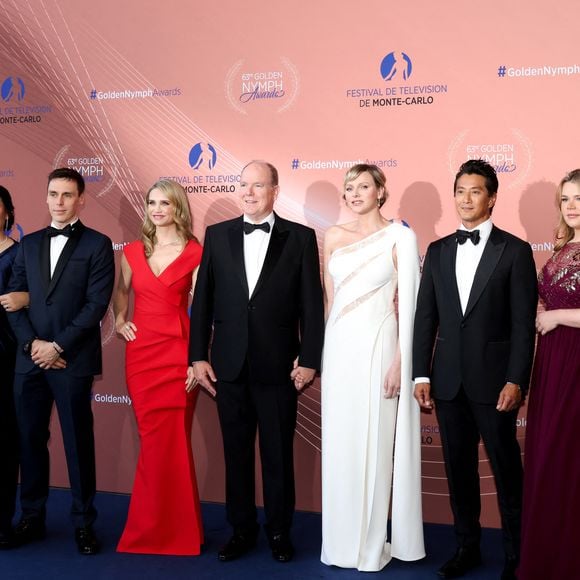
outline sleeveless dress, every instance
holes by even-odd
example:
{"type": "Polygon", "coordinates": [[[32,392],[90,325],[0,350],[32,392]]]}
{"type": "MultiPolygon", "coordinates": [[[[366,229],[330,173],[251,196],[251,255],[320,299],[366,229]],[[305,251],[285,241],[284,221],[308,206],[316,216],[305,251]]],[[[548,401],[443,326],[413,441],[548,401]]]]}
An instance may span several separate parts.
{"type": "Polygon", "coordinates": [[[136,417],[141,446],[127,521],[116,551],[137,553],[183,555],[198,555],[203,538],[200,508],[191,443],[191,431],[194,407],[198,389],[189,394],[184,390],[188,360],[189,321],[187,313],[188,294],[191,288],[192,273],[199,264],[202,250],[197,242],[189,241],[181,254],[156,278],[146,260],[143,243],[137,240],[125,247],[124,254],[132,270],[132,285],[135,297],[133,321],[137,327],[136,340],[126,344],[126,378],[128,390],[136,417]]]}
{"type": "MultiPolygon", "coordinates": [[[[578,451],[578,427],[580,423],[580,329],[561,325],[546,334],[539,336],[530,392],[526,429],[521,561],[518,573],[519,580],[571,579],[580,577],[578,561],[578,525],[580,521],[580,455],[578,451]]],[[[539,292],[547,310],[580,308],[580,243],[569,243],[549,259],[539,275],[539,292]]]]}
{"type": "Polygon", "coordinates": [[[403,560],[416,560],[425,556],[422,523],[420,459],[420,427],[419,406],[413,398],[411,361],[413,320],[419,279],[419,261],[415,234],[396,222],[362,240],[336,250],[329,259],[328,270],[333,279],[334,299],[327,323],[322,368],[322,544],[321,561],[326,564],[366,571],[379,571],[394,557],[403,560]],[[396,352],[398,338],[401,352],[401,392],[399,398],[384,398],[384,380],[396,352]],[[390,544],[386,536],[392,484],[392,530],[390,544]],[[398,271],[393,267],[392,246],[396,246],[398,271]],[[398,325],[394,300],[398,290],[398,325]]]}

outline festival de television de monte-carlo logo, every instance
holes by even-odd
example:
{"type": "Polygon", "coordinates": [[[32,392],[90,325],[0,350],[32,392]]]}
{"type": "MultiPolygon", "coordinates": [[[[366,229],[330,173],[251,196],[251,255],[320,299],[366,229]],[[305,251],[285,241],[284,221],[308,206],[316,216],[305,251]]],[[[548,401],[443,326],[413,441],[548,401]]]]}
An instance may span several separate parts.
{"type": "Polygon", "coordinates": [[[52,107],[46,104],[36,105],[25,104],[26,88],[23,79],[17,76],[9,76],[4,79],[0,85],[0,94],[2,101],[0,108],[0,125],[18,125],[38,123],[42,122],[42,113],[51,113],[52,107]]]}
{"type": "Polygon", "coordinates": [[[216,147],[212,143],[206,142],[198,142],[193,145],[188,154],[188,164],[192,172],[185,175],[165,175],[159,176],[159,179],[169,179],[181,184],[188,194],[200,194],[231,193],[235,192],[236,184],[239,180],[239,175],[233,174],[220,174],[217,169],[219,159],[216,147]]]}
{"type": "Polygon", "coordinates": [[[423,72],[418,73],[416,64],[408,53],[401,51],[391,51],[383,57],[378,66],[380,76],[383,82],[379,85],[364,87],[352,87],[346,89],[346,98],[352,100],[361,108],[395,108],[399,107],[432,105],[442,96],[448,92],[447,83],[437,83],[415,84],[416,73],[424,76],[423,72]]]}

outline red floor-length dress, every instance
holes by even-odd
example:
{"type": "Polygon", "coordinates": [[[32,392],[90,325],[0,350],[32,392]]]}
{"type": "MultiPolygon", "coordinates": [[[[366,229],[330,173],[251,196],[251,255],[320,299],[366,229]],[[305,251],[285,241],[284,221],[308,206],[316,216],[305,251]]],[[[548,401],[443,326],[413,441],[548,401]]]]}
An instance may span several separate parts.
{"type": "MultiPolygon", "coordinates": [[[[530,392],[526,434],[524,474],[524,503],[522,523],[522,538],[521,561],[518,573],[518,580],[570,580],[580,577],[578,528],[580,524],[580,455],[578,449],[578,430],[580,426],[580,328],[559,326],[539,338],[530,392]]],[[[569,243],[546,263],[539,277],[539,290],[547,310],[580,308],[580,243],[569,243]]]]}
{"type": "Polygon", "coordinates": [[[188,355],[189,321],[187,312],[188,296],[191,287],[192,273],[199,264],[202,250],[197,242],[189,241],[183,251],[158,277],[153,274],[145,258],[143,242],[137,241],[125,246],[124,253],[131,268],[135,303],[133,321],[137,327],[136,340],[128,343],[126,351],[126,380],[137,422],[141,446],[127,521],[116,551],[137,553],[179,555],[199,555],[203,536],[200,508],[191,444],[191,428],[197,390],[187,395],[185,385],[188,355]]]}

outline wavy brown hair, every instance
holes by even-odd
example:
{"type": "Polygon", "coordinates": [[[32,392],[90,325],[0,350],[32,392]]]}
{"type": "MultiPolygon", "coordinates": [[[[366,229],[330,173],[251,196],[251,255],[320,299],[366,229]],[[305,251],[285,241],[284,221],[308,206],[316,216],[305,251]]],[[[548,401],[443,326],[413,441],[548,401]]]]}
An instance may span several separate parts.
{"type": "Polygon", "coordinates": [[[145,199],[145,216],[142,228],[141,239],[145,248],[145,256],[150,257],[153,252],[154,246],[156,242],[156,227],[150,219],[148,213],[148,206],[150,193],[156,188],[165,195],[174,207],[174,222],[176,226],[178,236],[185,242],[196,239],[192,232],[192,218],[186,193],[183,187],[175,181],[163,179],[153,184],[147,192],[145,199]]]}
{"type": "Polygon", "coordinates": [[[565,184],[571,182],[577,184],[580,188],[580,169],[574,169],[566,174],[559,184],[556,193],[556,207],[558,208],[559,220],[555,230],[555,241],[554,250],[557,251],[566,245],[575,235],[574,229],[565,222],[562,211],[562,191],[565,184]]]}

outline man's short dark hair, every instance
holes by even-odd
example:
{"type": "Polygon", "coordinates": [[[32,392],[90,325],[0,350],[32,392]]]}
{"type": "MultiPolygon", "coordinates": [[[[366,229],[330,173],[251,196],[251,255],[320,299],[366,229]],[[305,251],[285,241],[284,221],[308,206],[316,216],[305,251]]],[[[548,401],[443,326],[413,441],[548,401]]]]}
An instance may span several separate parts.
{"type": "Polygon", "coordinates": [[[496,195],[499,187],[497,175],[495,169],[487,162],[481,159],[473,159],[465,162],[461,165],[455,178],[453,191],[455,192],[458,179],[463,175],[470,175],[474,174],[483,176],[485,179],[485,184],[489,197],[496,195]]]}
{"type": "Polygon", "coordinates": [[[83,193],[85,189],[85,183],[84,179],[81,174],[77,171],[67,167],[62,168],[58,168],[54,170],[49,174],[48,179],[48,183],[54,179],[63,179],[72,181],[76,182],[79,195],[83,193]]]}

